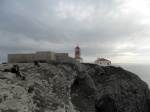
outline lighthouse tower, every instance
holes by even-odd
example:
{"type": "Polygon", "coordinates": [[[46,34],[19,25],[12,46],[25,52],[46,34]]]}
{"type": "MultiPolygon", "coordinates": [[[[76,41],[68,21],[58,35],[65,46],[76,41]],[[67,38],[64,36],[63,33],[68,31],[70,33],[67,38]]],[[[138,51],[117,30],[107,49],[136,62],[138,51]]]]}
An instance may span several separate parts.
{"type": "Polygon", "coordinates": [[[82,61],[83,63],[83,59],[80,57],[81,53],[80,54],[81,50],[80,48],[77,44],[77,47],[75,47],[75,57],[73,57],[81,63],[82,61]]]}

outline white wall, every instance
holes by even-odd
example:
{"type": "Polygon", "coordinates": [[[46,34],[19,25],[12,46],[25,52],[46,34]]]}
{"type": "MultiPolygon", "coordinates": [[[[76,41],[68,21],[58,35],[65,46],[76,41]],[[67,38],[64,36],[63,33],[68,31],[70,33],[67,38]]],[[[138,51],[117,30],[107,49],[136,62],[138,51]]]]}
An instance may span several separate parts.
{"type": "Polygon", "coordinates": [[[95,63],[102,66],[111,66],[111,62],[109,61],[99,61],[95,63]]]}

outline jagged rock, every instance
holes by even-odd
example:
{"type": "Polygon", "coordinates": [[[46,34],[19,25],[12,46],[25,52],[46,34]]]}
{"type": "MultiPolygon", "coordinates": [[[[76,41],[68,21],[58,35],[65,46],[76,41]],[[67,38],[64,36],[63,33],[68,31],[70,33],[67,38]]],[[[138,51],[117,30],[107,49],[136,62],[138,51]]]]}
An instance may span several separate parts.
{"type": "Polygon", "coordinates": [[[119,67],[101,67],[96,65],[90,64],[77,64],[53,62],[47,63],[40,63],[40,67],[38,67],[32,63],[19,63],[20,71],[26,78],[25,80],[21,80],[17,78],[15,74],[10,72],[3,72],[4,69],[10,69],[14,64],[8,64],[0,65],[0,112],[150,112],[150,92],[146,83],[142,81],[139,77],[134,74],[124,70],[119,67]]]}
{"type": "Polygon", "coordinates": [[[72,102],[78,111],[85,112],[149,112],[150,108],[149,100],[150,98],[150,91],[147,84],[141,80],[138,76],[119,67],[111,67],[113,66],[106,67],[102,67],[89,64],[85,64],[88,69],[87,72],[89,74],[93,81],[97,89],[96,93],[91,90],[89,86],[87,88],[85,83],[81,86],[75,85],[75,86],[72,90],[71,94],[72,98],[72,102]]]}
{"type": "Polygon", "coordinates": [[[3,72],[10,72],[10,70],[8,69],[4,69],[3,72]]]}
{"type": "Polygon", "coordinates": [[[109,95],[105,95],[105,96],[100,98],[95,104],[96,111],[99,112],[121,112],[117,110],[114,99],[110,98],[110,96],[109,95]]]}
{"type": "Polygon", "coordinates": [[[86,73],[85,74],[85,82],[87,85],[88,86],[91,88],[95,91],[97,91],[97,88],[96,88],[94,83],[91,77],[86,73]]]}
{"type": "Polygon", "coordinates": [[[35,66],[40,67],[40,66],[37,60],[35,60],[34,63],[35,66]]]}
{"type": "Polygon", "coordinates": [[[97,78],[99,77],[95,76],[93,78],[95,77],[95,83],[97,79],[98,81],[98,83],[97,87],[99,92],[98,93],[98,97],[99,97],[96,102],[95,105],[98,111],[99,112],[148,112],[148,105],[147,101],[150,97],[150,92],[148,88],[148,85],[139,78],[138,76],[119,67],[103,67],[105,74],[100,77],[98,80],[97,78]]]}
{"type": "Polygon", "coordinates": [[[17,79],[15,74],[13,73],[7,72],[3,72],[1,71],[5,69],[9,69],[14,65],[10,64],[5,65],[0,65],[0,70],[1,68],[0,75],[0,109],[2,112],[6,112],[10,111],[15,112],[67,112],[75,112],[74,107],[71,102],[70,99],[70,91],[71,85],[73,82],[74,77],[77,75],[75,70],[67,65],[63,64],[61,64],[57,66],[44,63],[40,64],[41,65],[40,69],[38,66],[38,68],[32,63],[22,63],[18,64],[20,68],[20,72],[26,76],[26,80],[21,80],[17,79]]]}

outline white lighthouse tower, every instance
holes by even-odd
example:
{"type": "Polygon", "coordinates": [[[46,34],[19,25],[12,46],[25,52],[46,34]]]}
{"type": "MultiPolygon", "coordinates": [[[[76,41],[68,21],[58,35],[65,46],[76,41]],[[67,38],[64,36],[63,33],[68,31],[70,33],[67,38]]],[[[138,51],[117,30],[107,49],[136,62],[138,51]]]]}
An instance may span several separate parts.
{"type": "Polygon", "coordinates": [[[73,57],[81,63],[83,62],[83,59],[80,57],[81,55],[80,51],[81,52],[80,46],[79,48],[78,44],[76,48],[75,46],[75,57],[73,57]]]}

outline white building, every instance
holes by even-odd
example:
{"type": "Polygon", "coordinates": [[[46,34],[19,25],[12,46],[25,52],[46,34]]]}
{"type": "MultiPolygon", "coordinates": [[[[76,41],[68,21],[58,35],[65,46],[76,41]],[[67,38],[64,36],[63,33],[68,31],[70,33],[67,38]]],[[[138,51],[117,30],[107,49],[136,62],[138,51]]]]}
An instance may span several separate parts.
{"type": "Polygon", "coordinates": [[[97,61],[96,59],[95,64],[97,64],[103,66],[111,66],[111,61],[108,60],[104,58],[97,58],[97,61]]]}

